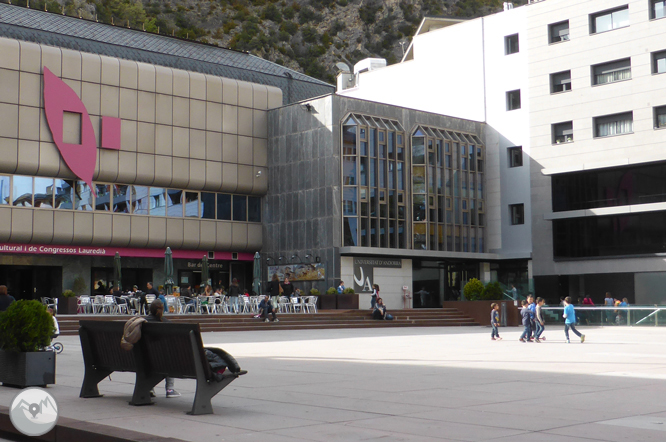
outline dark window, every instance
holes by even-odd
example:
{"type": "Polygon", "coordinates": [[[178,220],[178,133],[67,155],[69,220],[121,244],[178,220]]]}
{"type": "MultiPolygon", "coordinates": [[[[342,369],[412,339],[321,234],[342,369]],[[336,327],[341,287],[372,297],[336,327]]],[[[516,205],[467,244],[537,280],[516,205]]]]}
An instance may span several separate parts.
{"type": "Polygon", "coordinates": [[[555,258],[569,258],[598,257],[666,253],[666,212],[661,211],[627,215],[621,215],[567,219],[553,221],[553,232],[554,254],[555,258]]]}
{"type": "Polygon", "coordinates": [[[510,91],[506,93],[506,101],[507,111],[516,110],[521,108],[521,94],[520,90],[513,90],[515,91],[510,91]]]}
{"type": "Polygon", "coordinates": [[[201,213],[203,214],[200,216],[204,219],[215,219],[215,193],[209,193],[201,192],[201,213]]]}
{"type": "Polygon", "coordinates": [[[523,164],[523,157],[522,146],[517,146],[519,147],[514,147],[508,148],[508,163],[510,168],[517,167],[521,167],[523,164]]]}
{"type": "Polygon", "coordinates": [[[233,221],[247,221],[246,201],[248,199],[244,196],[233,195],[233,221]]]}
{"type": "Polygon", "coordinates": [[[520,225],[524,224],[524,204],[516,204],[512,205],[509,205],[509,208],[511,220],[511,225],[520,225]]]}
{"type": "Polygon", "coordinates": [[[625,134],[633,132],[633,112],[625,112],[627,113],[617,114],[594,118],[594,137],[605,137],[625,134]]]}
{"type": "Polygon", "coordinates": [[[512,34],[514,35],[506,36],[505,39],[505,54],[507,55],[520,52],[519,51],[519,35],[517,34],[512,34]]]}
{"type": "Polygon", "coordinates": [[[552,130],[553,144],[558,144],[562,143],[573,142],[573,124],[570,120],[569,122],[558,123],[552,125],[552,130]]]}
{"type": "Polygon", "coordinates": [[[560,73],[551,74],[551,93],[556,93],[568,91],[572,90],[571,81],[571,71],[558,72],[560,73]]]}
{"type": "Polygon", "coordinates": [[[354,217],[344,217],[344,246],[357,246],[357,228],[358,218],[354,217]]]}
{"type": "Polygon", "coordinates": [[[666,51],[659,51],[661,52],[656,52],[652,54],[652,72],[655,74],[666,73],[666,51]]]}
{"type": "Polygon", "coordinates": [[[552,206],[554,212],[566,211],[662,202],[666,202],[666,161],[649,165],[597,170],[554,175],[552,179],[552,206]]]}
{"type": "Polygon", "coordinates": [[[231,220],[231,195],[227,194],[217,194],[217,220],[231,220]]]}
{"type": "Polygon", "coordinates": [[[666,0],[651,0],[650,19],[658,19],[666,17],[666,0]]]}
{"type": "Polygon", "coordinates": [[[592,34],[604,32],[620,28],[629,26],[630,23],[629,18],[629,12],[628,5],[623,6],[623,7],[590,15],[590,33],[592,34]]]}
{"type": "Polygon", "coordinates": [[[556,23],[549,25],[549,43],[555,43],[565,41],[569,41],[569,21],[567,20],[562,22],[556,23]]]}
{"type": "Polygon", "coordinates": [[[261,198],[257,197],[248,197],[248,222],[261,222],[261,198]]]}
{"type": "Polygon", "coordinates": [[[592,85],[598,85],[632,79],[631,78],[631,61],[628,57],[627,59],[619,60],[592,66],[592,85]]]}
{"type": "Polygon", "coordinates": [[[654,122],[655,128],[666,128],[666,106],[661,106],[659,107],[655,107],[655,118],[654,122]]]}

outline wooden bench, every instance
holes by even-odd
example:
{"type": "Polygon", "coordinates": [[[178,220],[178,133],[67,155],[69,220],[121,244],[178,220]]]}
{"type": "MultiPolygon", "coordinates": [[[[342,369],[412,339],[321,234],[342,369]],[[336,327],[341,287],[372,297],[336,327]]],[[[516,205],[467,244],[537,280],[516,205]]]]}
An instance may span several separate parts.
{"type": "Polygon", "coordinates": [[[142,325],[142,337],[132,351],[125,351],[120,346],[124,325],[124,321],[80,321],[79,333],[82,347],[85,371],[80,397],[87,398],[100,397],[98,383],[115,371],[136,373],[135,387],[130,405],[153,405],[149,391],[166,377],[197,380],[195,397],[192,409],[188,414],[213,414],[211,399],[231,382],[248,371],[240,369],[235,359],[221,349],[207,348],[221,357],[228,365],[220,380],[216,380],[205,354],[198,324],[183,324],[151,322],[142,325]]]}

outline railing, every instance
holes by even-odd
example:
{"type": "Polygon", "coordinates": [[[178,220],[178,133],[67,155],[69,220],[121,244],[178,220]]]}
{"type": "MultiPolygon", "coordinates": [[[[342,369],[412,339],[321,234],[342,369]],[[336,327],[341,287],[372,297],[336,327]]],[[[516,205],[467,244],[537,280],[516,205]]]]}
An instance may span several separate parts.
{"type": "MultiPolygon", "coordinates": [[[[655,306],[625,306],[621,307],[601,306],[575,306],[577,323],[581,325],[590,325],[594,326],[607,325],[636,326],[643,326],[647,325],[652,326],[666,325],[666,306],[655,306]]],[[[546,323],[563,323],[564,319],[562,316],[563,307],[542,306],[544,311],[553,313],[555,315],[548,315],[546,319],[546,323]]]]}

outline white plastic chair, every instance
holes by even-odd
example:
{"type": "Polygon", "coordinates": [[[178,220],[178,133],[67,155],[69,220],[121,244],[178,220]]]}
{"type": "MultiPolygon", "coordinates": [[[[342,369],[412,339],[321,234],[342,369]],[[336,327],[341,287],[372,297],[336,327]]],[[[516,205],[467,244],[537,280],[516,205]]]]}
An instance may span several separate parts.
{"type": "Polygon", "coordinates": [[[278,311],[282,313],[288,313],[292,311],[292,305],[290,301],[290,299],[285,296],[280,296],[278,299],[278,311]]]}
{"type": "Polygon", "coordinates": [[[312,311],[317,314],[317,301],[318,297],[316,296],[309,296],[304,298],[303,303],[304,301],[304,306],[308,313],[312,311]]]}
{"type": "Polygon", "coordinates": [[[91,312],[92,310],[91,300],[90,296],[80,296],[77,300],[77,313],[82,313],[86,314],[91,312]]]}
{"type": "Polygon", "coordinates": [[[93,314],[98,314],[103,312],[104,310],[104,296],[100,295],[96,295],[93,299],[92,306],[92,310],[93,314]]]}
{"type": "Polygon", "coordinates": [[[290,299],[292,311],[295,313],[298,311],[299,312],[304,313],[304,304],[301,299],[302,298],[295,297],[291,297],[290,299]]]}
{"type": "Polygon", "coordinates": [[[169,296],[166,296],[167,305],[165,309],[165,313],[169,313],[178,314],[182,313],[182,309],[181,304],[179,298],[172,295],[167,295],[169,296]],[[171,311],[172,309],[173,307],[173,311],[171,311]]]}

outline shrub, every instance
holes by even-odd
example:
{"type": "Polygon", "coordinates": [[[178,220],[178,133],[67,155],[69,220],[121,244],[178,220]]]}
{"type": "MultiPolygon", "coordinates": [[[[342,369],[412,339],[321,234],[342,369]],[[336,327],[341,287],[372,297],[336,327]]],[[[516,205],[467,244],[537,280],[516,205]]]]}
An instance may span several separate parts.
{"type": "Polygon", "coordinates": [[[74,291],[70,290],[66,290],[62,293],[62,297],[68,298],[72,297],[76,297],[76,293],[74,291]]]}
{"type": "Polygon", "coordinates": [[[327,295],[333,295],[337,293],[337,292],[336,288],[332,287],[329,287],[329,288],[326,292],[327,295]]]}
{"type": "Polygon", "coordinates": [[[484,285],[478,279],[472,278],[464,287],[463,292],[466,300],[472,301],[481,299],[481,296],[484,290],[484,285]]]}
{"type": "Polygon", "coordinates": [[[487,300],[502,300],[503,292],[499,283],[500,282],[491,282],[486,285],[483,291],[482,295],[482,299],[487,300]]]}
{"type": "Polygon", "coordinates": [[[81,276],[79,276],[74,279],[73,283],[72,288],[76,295],[81,295],[87,293],[88,288],[84,278],[81,276]]]}
{"type": "Polygon", "coordinates": [[[36,300],[21,300],[12,303],[4,312],[0,314],[0,349],[11,351],[26,352],[32,352],[37,351],[49,345],[51,341],[51,337],[55,331],[54,323],[51,315],[47,312],[46,307],[36,300]]]}
{"type": "Polygon", "coordinates": [[[310,295],[314,296],[318,296],[320,295],[320,291],[318,289],[314,288],[313,288],[311,289],[310,290],[310,295]]]}
{"type": "Polygon", "coordinates": [[[350,287],[351,288],[346,288],[343,290],[343,294],[353,294],[355,293],[354,289],[350,287]]]}

